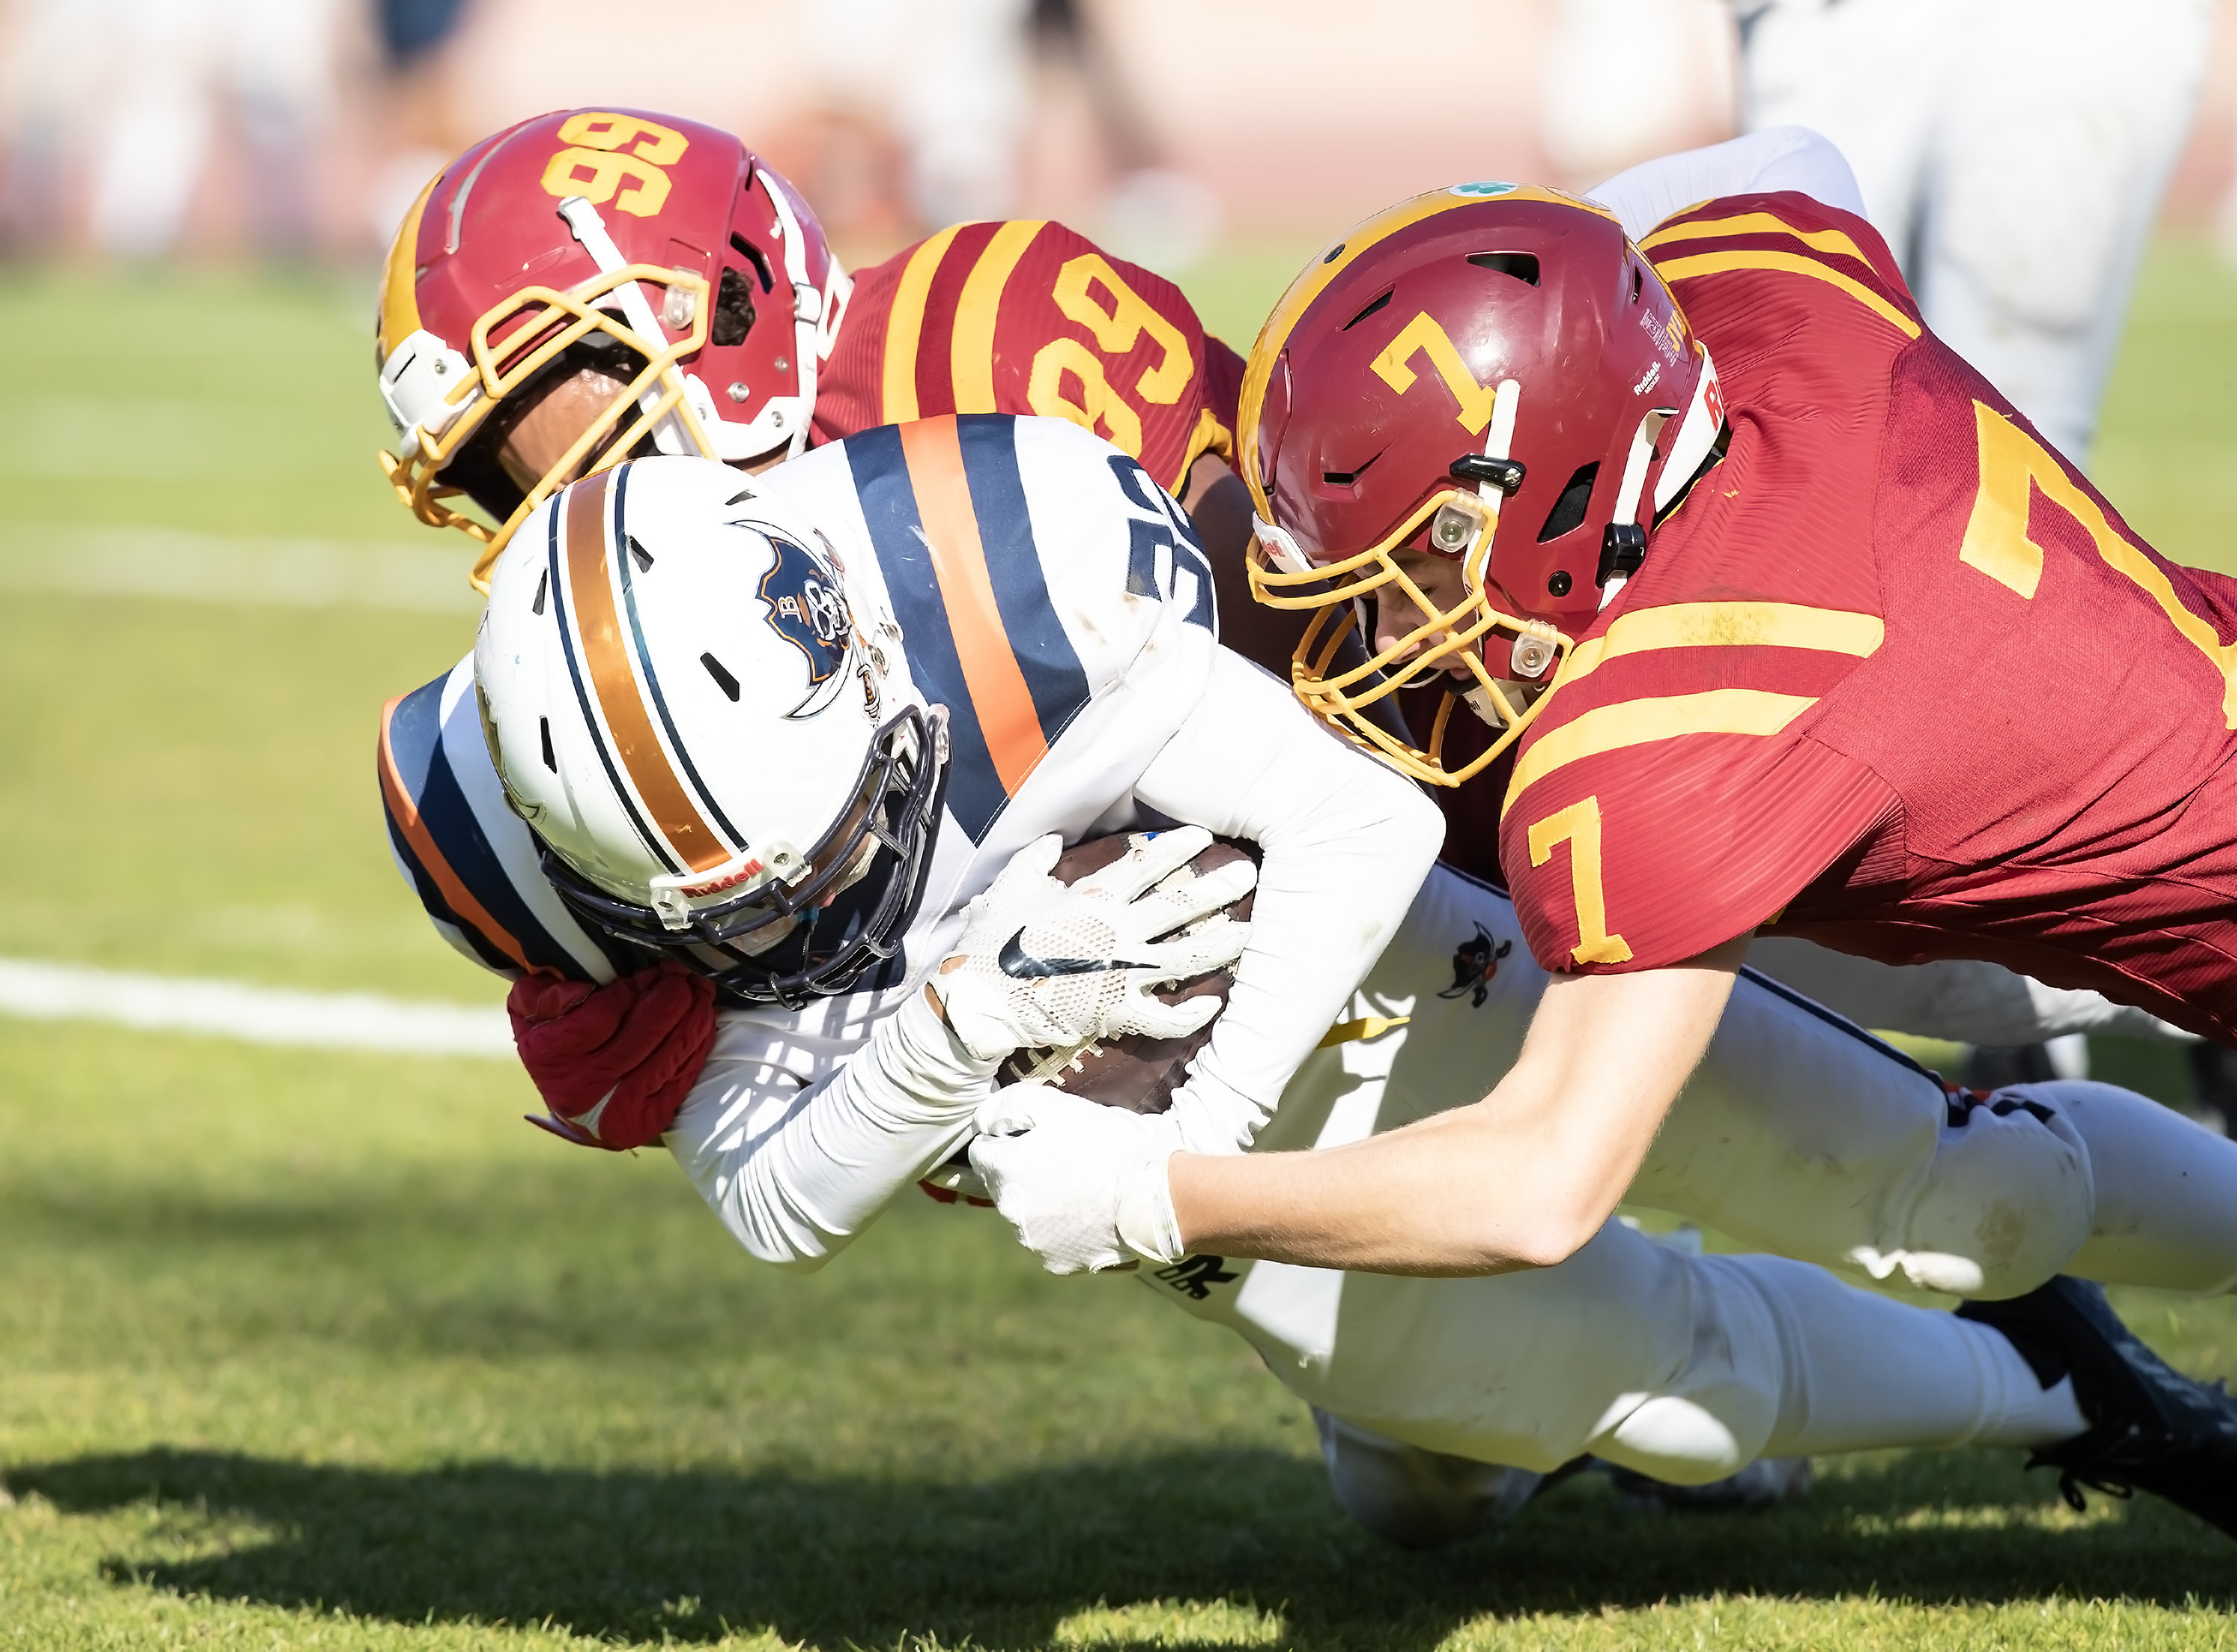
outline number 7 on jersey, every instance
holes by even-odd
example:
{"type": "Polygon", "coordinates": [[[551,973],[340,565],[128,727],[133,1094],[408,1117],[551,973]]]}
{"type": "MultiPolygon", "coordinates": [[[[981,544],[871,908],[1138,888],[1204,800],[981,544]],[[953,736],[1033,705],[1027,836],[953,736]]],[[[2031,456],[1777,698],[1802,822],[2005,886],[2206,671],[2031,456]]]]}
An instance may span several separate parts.
{"type": "Polygon", "coordinates": [[[1607,931],[1602,877],[1601,818],[1597,795],[1591,795],[1555,813],[1529,827],[1528,841],[1533,867],[1546,865],[1558,844],[1568,843],[1573,896],[1577,916],[1579,939],[1571,954],[1575,964],[1621,963],[1633,956],[1623,937],[1607,931]]]}

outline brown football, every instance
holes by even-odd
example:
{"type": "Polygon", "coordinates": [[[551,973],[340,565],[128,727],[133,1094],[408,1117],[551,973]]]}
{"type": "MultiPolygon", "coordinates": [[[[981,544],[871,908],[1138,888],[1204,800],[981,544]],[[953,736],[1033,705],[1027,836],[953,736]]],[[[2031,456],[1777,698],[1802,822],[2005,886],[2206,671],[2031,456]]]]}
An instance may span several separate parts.
{"type": "MultiPolygon", "coordinates": [[[[1132,1035],[1092,1043],[1075,1050],[1019,1050],[1002,1065],[997,1083],[1008,1085],[1034,1078],[1091,1102],[1142,1113],[1162,1113],[1170,1107],[1171,1094],[1185,1076],[1188,1063],[1209,1040],[1217,1016],[1202,1029],[1184,1037],[1160,1040],[1132,1035]]],[[[1119,833],[1081,842],[1066,850],[1051,872],[1055,879],[1067,885],[1115,861],[1127,849],[1128,834],[1119,833]]],[[[1223,969],[1161,989],[1157,996],[1169,1003],[1202,996],[1217,997],[1224,1006],[1231,988],[1232,971],[1223,969]]],[[[1193,859],[1185,869],[1200,875],[1238,860],[1257,859],[1249,846],[1220,839],[1193,859]]],[[[1232,918],[1248,922],[1253,907],[1255,890],[1224,909],[1232,918]]]]}

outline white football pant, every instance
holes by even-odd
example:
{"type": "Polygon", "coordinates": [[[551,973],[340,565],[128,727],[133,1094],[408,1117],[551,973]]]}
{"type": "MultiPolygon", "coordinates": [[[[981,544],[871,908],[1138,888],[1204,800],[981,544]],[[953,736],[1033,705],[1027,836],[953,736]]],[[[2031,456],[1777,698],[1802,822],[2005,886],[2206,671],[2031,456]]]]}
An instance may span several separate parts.
{"type": "Polygon", "coordinates": [[[2136,271],[2202,94],[2214,9],[2210,0],[2126,0],[2118,7],[2074,0],[1742,0],[1743,109],[1747,128],[1802,125],[1829,137],[1850,160],[1871,219],[1897,255],[1930,326],[2002,391],[2066,457],[2086,466],[2136,271]]]}
{"type": "MultiPolygon", "coordinates": [[[[2042,1443],[2081,1426],[2065,1386],[2046,1392],[2003,1337],[1987,1326],[1856,1287],[1825,1270],[1842,1267],[1889,1283],[1990,1298],[2021,1294],[2062,1271],[2110,1281],[2216,1292],[2237,1281],[2237,1147],[2148,1100],[2099,1083],[2058,1082],[1955,1099],[1907,1057],[1752,972],[1740,980],[1710,1051],[1660,1133],[1630,1192],[1632,1201],[1689,1217],[1774,1255],[1693,1257],[1613,1222],[1561,1267],[1497,1276],[1422,1280],[1193,1256],[1142,1279],[1253,1342],[1279,1379],[1312,1405],[1370,1432],[1437,1453],[1543,1472],[1586,1452],[1677,1484],[1713,1481],[1755,1459],[1884,1447],[2042,1443]]],[[[1318,1051],[1300,1070],[1257,1146],[1274,1150],[1336,1146],[1481,1097],[1514,1062],[1544,984],[1505,896],[1439,866],[1346,1015],[1409,1019],[1390,1031],[1318,1051]]],[[[1437,1497],[1493,1495],[1448,1486],[1437,1497]]]]}

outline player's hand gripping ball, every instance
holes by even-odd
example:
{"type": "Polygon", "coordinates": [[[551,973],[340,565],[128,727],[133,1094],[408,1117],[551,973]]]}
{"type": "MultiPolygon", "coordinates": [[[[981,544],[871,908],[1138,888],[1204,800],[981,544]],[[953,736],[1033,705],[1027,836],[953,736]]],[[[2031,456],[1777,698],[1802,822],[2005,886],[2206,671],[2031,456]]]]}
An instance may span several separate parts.
{"type": "MultiPolygon", "coordinates": [[[[1155,990],[1157,998],[1202,1016],[1199,1023],[1178,1035],[1117,1034],[1072,1044],[1020,1048],[1002,1065],[1000,1083],[1040,1083],[1097,1103],[1142,1113],[1164,1113],[1193,1058],[1210,1040],[1214,1022],[1226,1006],[1239,946],[1222,964],[1155,990]]],[[[1255,899],[1255,862],[1245,848],[1214,839],[1166,879],[1211,896],[1222,892],[1240,876],[1244,892],[1223,906],[1212,922],[1226,921],[1247,930],[1255,899]]],[[[1115,835],[1081,842],[1063,852],[1050,874],[1060,882],[1072,883],[1129,853],[1136,837],[1115,835]]]]}
{"type": "Polygon", "coordinates": [[[1232,964],[1248,942],[1249,925],[1227,911],[1252,890],[1257,869],[1239,853],[1203,870],[1190,864],[1214,847],[1210,833],[1196,826],[1102,840],[1067,868],[1060,839],[1052,834],[1020,850],[990,888],[970,905],[958,949],[939,966],[930,984],[958,1040],[978,1060],[1000,1060],[1020,1050],[1077,1051],[1105,1039],[1178,1040],[1201,1032],[1222,1005],[1201,994],[1159,993],[1157,989],[1202,978],[1232,964]]]}
{"type": "MultiPolygon", "coordinates": [[[[1111,1032],[1079,1042],[1018,1047],[1001,1065],[997,1083],[1005,1087],[1030,1082],[1097,1104],[1142,1114],[1163,1114],[1226,1004],[1242,935],[1224,930],[1231,960],[1154,989],[1154,998],[1198,1018],[1188,1030],[1171,1036],[1111,1032]]],[[[1239,882],[1243,889],[1209,920],[1229,922],[1245,933],[1255,900],[1255,860],[1246,849],[1191,828],[1190,839],[1168,832],[1157,839],[1203,845],[1184,865],[1166,874],[1165,881],[1194,892],[1198,900],[1219,898],[1239,882]]],[[[1135,852],[1144,846],[1144,834],[1117,834],[1080,842],[1061,852],[1046,875],[1069,886],[1135,852]]],[[[930,1172],[921,1181],[926,1192],[940,1201],[989,1203],[980,1175],[971,1168],[967,1149],[930,1172]]]]}

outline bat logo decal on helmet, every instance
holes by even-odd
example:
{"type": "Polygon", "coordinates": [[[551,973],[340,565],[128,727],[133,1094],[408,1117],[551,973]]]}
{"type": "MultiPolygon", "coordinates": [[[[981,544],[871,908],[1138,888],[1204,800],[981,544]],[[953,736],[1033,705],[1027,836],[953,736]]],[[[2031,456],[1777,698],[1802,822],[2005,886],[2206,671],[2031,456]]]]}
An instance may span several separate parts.
{"type": "Polygon", "coordinates": [[[765,623],[801,654],[808,665],[809,694],[786,714],[792,719],[812,717],[829,706],[848,678],[849,660],[855,645],[854,625],[837,572],[815,554],[792,542],[775,528],[747,523],[765,536],[776,557],[759,585],[757,593],[766,609],[765,623]]]}

